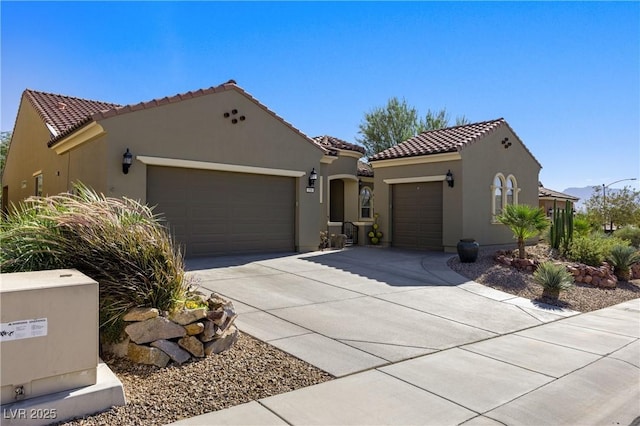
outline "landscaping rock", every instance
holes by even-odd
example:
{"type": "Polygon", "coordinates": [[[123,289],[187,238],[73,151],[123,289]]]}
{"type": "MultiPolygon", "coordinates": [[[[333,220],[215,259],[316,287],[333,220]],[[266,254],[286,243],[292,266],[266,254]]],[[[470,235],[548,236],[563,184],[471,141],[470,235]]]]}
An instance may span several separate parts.
{"type": "Polygon", "coordinates": [[[233,326],[219,338],[213,341],[209,342],[204,345],[204,350],[206,355],[217,354],[227,350],[237,341],[238,336],[238,332],[237,327],[233,326]]]}
{"type": "Polygon", "coordinates": [[[185,325],[184,327],[186,331],[187,335],[191,336],[193,335],[197,335],[203,332],[204,330],[204,324],[201,322],[195,322],[197,323],[193,323],[185,325]]]}
{"type": "Polygon", "coordinates": [[[166,366],[170,360],[170,358],[166,353],[159,349],[147,346],[138,345],[134,343],[130,343],[128,347],[128,357],[131,361],[144,364],[155,365],[162,368],[166,366]]]}
{"type": "Polygon", "coordinates": [[[125,328],[125,331],[132,341],[138,344],[152,342],[157,340],[183,337],[187,334],[185,328],[163,317],[156,317],[145,321],[132,323],[125,328]]]}
{"type": "Polygon", "coordinates": [[[204,324],[204,330],[200,336],[200,340],[203,342],[208,342],[212,340],[213,340],[216,335],[216,330],[217,332],[218,328],[212,321],[207,320],[204,324]]]}
{"type": "Polygon", "coordinates": [[[128,355],[128,348],[130,341],[129,337],[124,332],[119,342],[111,343],[103,341],[101,347],[103,352],[107,353],[119,358],[126,358],[128,355]]]}
{"type": "Polygon", "coordinates": [[[178,324],[182,325],[186,325],[197,321],[206,317],[207,315],[207,308],[198,308],[196,309],[183,309],[172,313],[169,317],[170,320],[178,324]]]}
{"type": "Polygon", "coordinates": [[[154,348],[158,348],[165,353],[174,361],[179,364],[181,364],[189,360],[191,356],[188,352],[180,348],[180,347],[177,343],[167,340],[162,339],[152,342],[150,346],[154,348]]]}
{"type": "Polygon", "coordinates": [[[221,296],[216,293],[212,293],[207,301],[209,308],[212,311],[216,311],[220,308],[224,307],[227,304],[232,302],[228,301],[221,296]]]}
{"type": "Polygon", "coordinates": [[[143,321],[154,318],[159,316],[159,311],[155,308],[135,308],[127,312],[123,317],[123,321],[129,322],[134,321],[143,321]]]}
{"type": "Polygon", "coordinates": [[[182,337],[178,342],[178,345],[193,355],[193,356],[201,358],[205,355],[203,343],[197,338],[193,336],[182,337]]]}

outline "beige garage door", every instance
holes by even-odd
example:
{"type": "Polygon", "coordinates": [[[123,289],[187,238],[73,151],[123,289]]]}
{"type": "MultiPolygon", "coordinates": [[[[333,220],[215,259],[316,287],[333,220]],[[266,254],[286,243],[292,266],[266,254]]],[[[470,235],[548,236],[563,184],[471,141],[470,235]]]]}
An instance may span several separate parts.
{"type": "Polygon", "coordinates": [[[442,239],[442,182],[427,182],[423,183],[399,184],[392,185],[392,223],[393,231],[392,242],[393,246],[403,248],[433,250],[443,250],[442,239]]]}
{"type": "Polygon", "coordinates": [[[147,180],[147,200],[149,205],[157,205],[155,211],[164,214],[178,242],[186,245],[186,257],[200,256],[265,252],[285,252],[294,250],[295,190],[295,178],[166,167],[149,166],[147,180]]]}

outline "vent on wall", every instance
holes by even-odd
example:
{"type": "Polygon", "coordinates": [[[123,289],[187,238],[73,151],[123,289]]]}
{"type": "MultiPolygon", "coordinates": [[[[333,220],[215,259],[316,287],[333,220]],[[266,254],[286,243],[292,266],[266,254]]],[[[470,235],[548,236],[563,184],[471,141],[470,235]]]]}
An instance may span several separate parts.
{"type": "Polygon", "coordinates": [[[245,121],[246,117],[243,115],[238,116],[238,112],[239,113],[237,109],[233,109],[229,112],[224,112],[223,117],[229,119],[227,118],[231,118],[231,122],[232,124],[236,124],[240,121],[245,121]]]}

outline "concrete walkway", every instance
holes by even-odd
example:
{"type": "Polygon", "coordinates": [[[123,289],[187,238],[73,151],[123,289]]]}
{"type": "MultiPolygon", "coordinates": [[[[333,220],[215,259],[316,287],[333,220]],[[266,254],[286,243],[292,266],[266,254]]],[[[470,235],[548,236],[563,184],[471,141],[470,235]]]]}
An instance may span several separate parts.
{"type": "Polygon", "coordinates": [[[471,282],[450,270],[445,263],[451,255],[372,248],[354,248],[345,250],[267,257],[243,257],[194,260],[188,264],[202,287],[233,299],[240,314],[236,323],[242,331],[279,348],[336,376],[336,380],[174,423],[184,425],[237,424],[509,424],[629,424],[640,415],[640,299],[592,313],[582,314],[536,303],[471,282]]]}

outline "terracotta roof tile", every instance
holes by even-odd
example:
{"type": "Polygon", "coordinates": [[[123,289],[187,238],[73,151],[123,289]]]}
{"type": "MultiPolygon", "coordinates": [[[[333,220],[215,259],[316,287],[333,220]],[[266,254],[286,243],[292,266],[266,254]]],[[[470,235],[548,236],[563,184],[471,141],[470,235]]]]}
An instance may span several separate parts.
{"type": "Polygon", "coordinates": [[[345,141],[335,137],[324,135],[326,136],[318,136],[313,138],[314,141],[328,149],[333,150],[337,149],[358,152],[364,155],[365,151],[364,147],[354,144],[345,141]]]}
{"type": "Polygon", "coordinates": [[[374,155],[370,159],[371,161],[437,154],[458,151],[467,145],[492,132],[499,127],[507,123],[503,118],[499,119],[428,131],[424,132],[409,139],[399,144],[374,155]]]}
{"type": "Polygon", "coordinates": [[[539,189],[539,198],[553,198],[572,201],[576,201],[580,200],[580,198],[567,194],[556,191],[540,186],[539,189]]]}
{"type": "Polygon", "coordinates": [[[106,111],[121,106],[117,104],[78,98],[74,97],[31,90],[27,89],[24,93],[33,106],[52,132],[54,138],[59,135],[75,129],[91,120],[91,115],[100,111],[106,111]]]}
{"type": "Polygon", "coordinates": [[[374,173],[373,169],[370,164],[362,162],[363,161],[358,161],[357,166],[357,174],[358,176],[369,177],[373,177],[374,173]]]}

